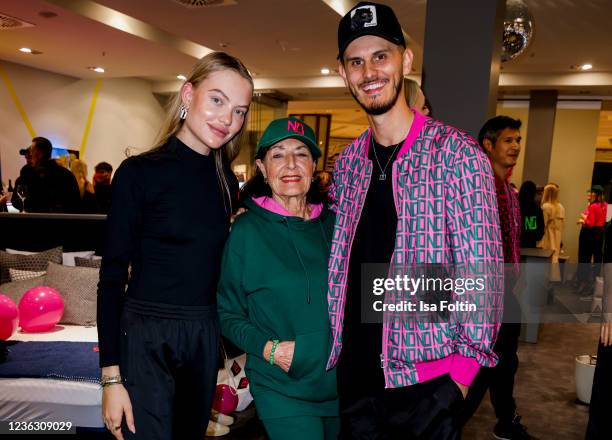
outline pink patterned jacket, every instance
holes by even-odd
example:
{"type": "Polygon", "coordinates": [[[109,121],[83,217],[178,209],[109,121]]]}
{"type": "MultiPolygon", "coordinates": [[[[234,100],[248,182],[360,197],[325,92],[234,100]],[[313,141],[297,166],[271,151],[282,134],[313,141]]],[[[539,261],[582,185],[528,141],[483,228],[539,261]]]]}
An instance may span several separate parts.
{"type": "MultiPolygon", "coordinates": [[[[392,172],[394,197],[398,220],[391,267],[413,264],[427,264],[470,265],[486,276],[485,289],[476,299],[482,318],[465,322],[451,319],[442,323],[415,323],[390,312],[384,312],[381,365],[384,370],[386,389],[411,385],[447,373],[458,382],[469,386],[481,366],[491,367],[497,364],[497,358],[492,348],[499,329],[503,304],[503,255],[494,178],[488,158],[473,139],[461,131],[415,112],[414,122],[393,166],[392,172]]],[[[346,290],[351,248],[371,178],[373,164],[368,158],[371,130],[369,129],[345,148],[336,162],[330,194],[336,219],[329,263],[329,278],[328,303],[333,343],[327,369],[335,367],[341,352],[346,290]]]]}

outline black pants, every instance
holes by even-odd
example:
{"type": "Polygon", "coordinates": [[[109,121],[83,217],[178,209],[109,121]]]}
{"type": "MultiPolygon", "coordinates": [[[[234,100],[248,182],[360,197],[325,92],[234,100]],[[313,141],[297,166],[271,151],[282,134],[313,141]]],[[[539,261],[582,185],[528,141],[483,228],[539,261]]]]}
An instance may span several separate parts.
{"type": "Polygon", "coordinates": [[[602,259],[602,252],[604,236],[604,229],[600,227],[594,227],[590,228],[584,227],[580,229],[579,240],[578,260],[579,264],[576,277],[579,282],[592,282],[599,272],[602,259]],[[592,258],[594,266],[591,264],[592,258]]]}
{"type": "MultiPolygon", "coordinates": [[[[463,401],[462,393],[447,374],[424,383],[396,389],[386,389],[378,395],[347,399],[340,398],[341,433],[340,438],[344,440],[352,439],[359,440],[414,440],[412,439],[453,440],[459,438],[459,432],[454,421],[454,416],[463,401]]],[[[360,387],[357,382],[354,387],[360,387]]]]}
{"type": "Polygon", "coordinates": [[[498,420],[511,421],[516,411],[516,404],[513,396],[514,382],[515,375],[518,369],[518,340],[520,335],[521,323],[502,323],[494,349],[499,358],[498,364],[493,368],[481,368],[470,388],[464,405],[458,417],[458,426],[464,426],[477,410],[489,388],[491,402],[498,420]]]}
{"type": "Polygon", "coordinates": [[[603,440],[612,438],[612,421],[611,417],[612,411],[612,372],[612,346],[604,347],[600,342],[598,350],[597,364],[595,370],[589,412],[589,418],[586,436],[586,440],[603,440]]]}
{"type": "Polygon", "coordinates": [[[219,327],[216,306],[196,307],[169,306],[127,299],[121,321],[122,340],[120,369],[132,404],[136,434],[132,434],[123,422],[122,431],[125,439],[168,440],[203,439],[209,418],[216,385],[219,336],[219,327]]]}

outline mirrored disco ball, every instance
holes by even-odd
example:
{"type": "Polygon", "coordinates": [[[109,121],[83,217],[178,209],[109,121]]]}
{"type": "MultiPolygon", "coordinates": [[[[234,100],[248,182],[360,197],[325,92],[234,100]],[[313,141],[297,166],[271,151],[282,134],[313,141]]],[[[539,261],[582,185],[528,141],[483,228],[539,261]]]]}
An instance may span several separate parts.
{"type": "Polygon", "coordinates": [[[502,62],[506,62],[515,58],[522,54],[527,49],[533,37],[534,25],[533,17],[523,0],[507,0],[506,5],[506,12],[504,22],[503,41],[501,57],[502,62]]]}

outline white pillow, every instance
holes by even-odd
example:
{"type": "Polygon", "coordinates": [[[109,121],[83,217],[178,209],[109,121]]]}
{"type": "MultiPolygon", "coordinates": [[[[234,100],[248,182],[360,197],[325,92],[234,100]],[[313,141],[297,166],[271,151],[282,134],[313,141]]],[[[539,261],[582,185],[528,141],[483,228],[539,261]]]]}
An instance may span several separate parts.
{"type": "Polygon", "coordinates": [[[64,252],[62,255],[62,264],[66,266],[70,266],[74,267],[76,266],[74,257],[89,258],[94,257],[95,251],[91,251],[69,252],[64,252]]]}
{"type": "Polygon", "coordinates": [[[9,268],[9,274],[12,282],[17,281],[22,281],[31,279],[39,277],[45,275],[47,271],[31,271],[9,268]]]}
{"type": "Polygon", "coordinates": [[[36,253],[34,252],[33,252],[17,250],[6,248],[6,252],[10,254],[21,255],[32,255],[36,253]]]}

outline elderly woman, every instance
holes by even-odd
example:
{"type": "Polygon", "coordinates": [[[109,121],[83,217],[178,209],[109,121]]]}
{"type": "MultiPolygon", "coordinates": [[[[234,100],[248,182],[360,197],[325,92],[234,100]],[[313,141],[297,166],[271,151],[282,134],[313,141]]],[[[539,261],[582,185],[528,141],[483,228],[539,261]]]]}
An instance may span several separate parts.
{"type": "Polygon", "coordinates": [[[326,363],[329,352],[330,336],[326,297],[327,289],[327,263],[333,231],[333,215],[321,204],[313,203],[319,190],[312,183],[317,159],[321,155],[312,128],[294,117],[274,120],[265,131],[257,147],[256,158],[258,176],[266,185],[261,191],[253,190],[255,196],[245,202],[248,211],[237,218],[225,247],[218,293],[218,307],[223,335],[247,353],[246,371],[258,412],[270,439],[336,439],[339,429],[335,371],[326,371],[326,363]]]}

